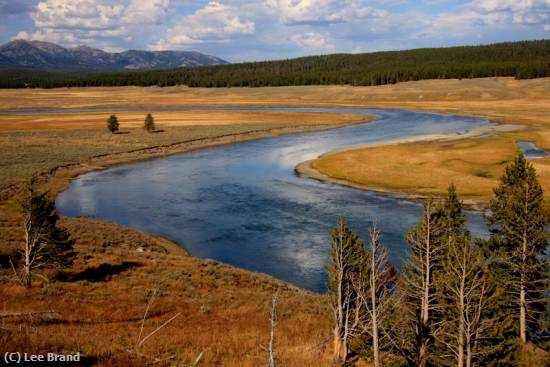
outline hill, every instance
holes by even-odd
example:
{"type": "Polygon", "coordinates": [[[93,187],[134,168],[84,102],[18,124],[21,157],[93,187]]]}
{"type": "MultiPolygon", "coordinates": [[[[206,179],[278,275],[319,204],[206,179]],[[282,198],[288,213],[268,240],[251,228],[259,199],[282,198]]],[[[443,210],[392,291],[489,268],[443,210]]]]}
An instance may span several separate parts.
{"type": "Polygon", "coordinates": [[[75,86],[150,86],[187,85],[191,87],[252,87],[308,85],[342,85],[365,86],[392,84],[399,82],[432,79],[453,79],[507,76],[524,79],[550,76],[550,40],[511,42],[488,45],[444,48],[432,48],[359,54],[339,54],[305,57],[287,60],[271,61],[172,69],[106,73],[80,78],[70,78],[65,75],[61,75],[47,79],[28,73],[25,78],[16,80],[10,75],[0,75],[0,87],[19,87],[23,86],[44,87],[75,86]]]}
{"type": "Polygon", "coordinates": [[[192,51],[145,51],[131,50],[118,53],[112,53],[86,46],[80,46],[72,48],[65,48],[53,43],[37,41],[16,40],[0,46],[0,66],[4,68],[19,68],[49,70],[122,70],[151,69],[209,65],[220,64],[228,63],[220,58],[192,51]]]}

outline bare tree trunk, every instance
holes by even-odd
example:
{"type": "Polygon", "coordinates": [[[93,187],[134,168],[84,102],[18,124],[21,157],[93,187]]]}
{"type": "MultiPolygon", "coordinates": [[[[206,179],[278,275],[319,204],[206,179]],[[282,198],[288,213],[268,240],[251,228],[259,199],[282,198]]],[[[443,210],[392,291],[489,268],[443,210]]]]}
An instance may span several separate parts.
{"type": "Polygon", "coordinates": [[[31,287],[32,278],[31,267],[31,252],[32,248],[30,242],[30,226],[26,220],[24,227],[25,229],[25,239],[24,254],[23,273],[21,276],[21,282],[24,287],[29,288],[31,287]]]}
{"type": "Polygon", "coordinates": [[[378,237],[378,233],[375,227],[371,231],[371,266],[370,277],[371,303],[372,325],[373,351],[374,363],[374,367],[380,367],[379,353],[378,314],[377,301],[376,292],[378,287],[377,280],[377,257],[378,237]]]}
{"type": "Polygon", "coordinates": [[[466,348],[466,367],[471,367],[472,359],[472,351],[470,343],[469,342],[466,348]]]}
{"type": "Polygon", "coordinates": [[[271,329],[270,333],[269,350],[269,367],[275,367],[274,343],[274,335],[276,323],[276,309],[277,295],[274,295],[272,300],[271,319],[271,329]]]}
{"type": "Polygon", "coordinates": [[[426,212],[426,221],[427,229],[426,233],[425,264],[425,277],[423,286],[424,286],[422,299],[421,310],[420,335],[420,341],[418,367],[425,367],[427,362],[428,345],[427,330],[429,323],[430,295],[431,273],[431,257],[432,253],[430,240],[431,228],[431,209],[428,205],[428,209],[426,212]]]}
{"type": "Polygon", "coordinates": [[[466,261],[465,257],[465,253],[463,253],[463,260],[461,268],[462,268],[462,274],[459,291],[459,319],[458,342],[458,354],[457,356],[458,360],[457,367],[464,367],[464,348],[465,326],[465,303],[464,305],[465,297],[465,288],[466,272],[465,265],[466,261]]]}
{"type": "Polygon", "coordinates": [[[338,363],[345,359],[344,352],[344,347],[343,342],[340,336],[340,330],[339,326],[336,326],[334,330],[333,341],[333,357],[334,361],[338,363]]]}
{"type": "Polygon", "coordinates": [[[334,330],[334,350],[333,354],[334,362],[340,364],[344,364],[347,359],[348,350],[346,337],[341,335],[341,329],[337,326],[334,330]]]}
{"type": "Polygon", "coordinates": [[[334,331],[334,345],[333,358],[336,363],[345,363],[347,356],[347,343],[345,335],[347,324],[347,318],[344,314],[344,308],[348,299],[344,294],[343,286],[345,274],[344,273],[345,264],[344,253],[344,240],[340,232],[338,239],[336,255],[335,261],[337,278],[337,292],[336,297],[337,301],[335,307],[336,318],[337,322],[334,331]]]}
{"type": "MultiPolygon", "coordinates": [[[[524,222],[524,226],[522,236],[521,261],[520,278],[519,283],[519,288],[520,328],[520,340],[523,345],[527,342],[526,319],[527,308],[526,301],[526,280],[525,278],[527,262],[527,247],[528,243],[527,236],[527,229],[524,222]]],[[[529,189],[528,184],[525,191],[525,203],[524,212],[527,213],[529,209],[528,204],[529,189]]]]}
{"type": "Polygon", "coordinates": [[[520,271],[520,278],[519,293],[520,301],[519,305],[520,309],[520,339],[523,344],[527,343],[526,320],[526,300],[525,275],[525,271],[527,252],[527,240],[526,235],[524,230],[522,248],[522,267],[520,271]]]}
{"type": "Polygon", "coordinates": [[[344,326],[343,324],[345,319],[344,312],[344,304],[343,287],[344,277],[343,240],[340,236],[339,241],[338,255],[336,260],[338,277],[336,313],[337,323],[334,332],[334,361],[338,363],[344,363],[347,357],[345,343],[342,337],[344,326]]]}

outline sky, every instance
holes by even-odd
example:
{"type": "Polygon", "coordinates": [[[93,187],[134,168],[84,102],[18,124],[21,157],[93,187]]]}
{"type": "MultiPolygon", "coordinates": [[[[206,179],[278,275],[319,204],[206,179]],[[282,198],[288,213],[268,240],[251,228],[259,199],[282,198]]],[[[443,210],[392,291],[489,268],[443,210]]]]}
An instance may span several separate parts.
{"type": "Polygon", "coordinates": [[[225,0],[209,1],[175,0],[0,0],[0,44],[15,39],[39,40],[53,42],[68,47],[86,45],[114,52],[130,49],[161,50],[194,50],[217,56],[233,62],[281,59],[307,55],[337,53],[353,53],[431,47],[484,44],[505,41],[550,38],[550,0],[473,0],[469,1],[437,0],[225,0]]]}

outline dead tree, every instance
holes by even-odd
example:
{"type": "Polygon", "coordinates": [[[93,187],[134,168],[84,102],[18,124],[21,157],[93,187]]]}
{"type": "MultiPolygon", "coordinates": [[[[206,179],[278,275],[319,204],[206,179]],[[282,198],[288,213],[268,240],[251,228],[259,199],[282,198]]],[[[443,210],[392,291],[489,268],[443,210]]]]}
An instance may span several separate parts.
{"type": "MultiPolygon", "coordinates": [[[[432,312],[437,308],[437,300],[433,283],[433,273],[440,261],[440,237],[442,227],[438,210],[432,201],[428,200],[424,205],[424,209],[421,220],[418,225],[410,230],[406,236],[406,240],[411,246],[411,257],[405,266],[404,277],[404,285],[400,291],[405,292],[402,299],[405,303],[409,313],[409,317],[413,322],[409,325],[413,328],[414,342],[411,350],[401,350],[401,354],[411,363],[420,367],[425,367],[428,360],[429,347],[433,339],[432,330],[432,312]]],[[[400,343],[403,347],[407,343],[400,343]]]]}
{"type": "Polygon", "coordinates": [[[375,367],[380,367],[380,351],[383,340],[388,334],[380,332],[389,315],[389,307],[392,300],[392,294],[396,284],[396,279],[393,267],[389,260],[389,251],[380,242],[380,234],[375,224],[369,230],[370,242],[371,242],[369,251],[366,257],[365,265],[360,271],[358,276],[354,278],[353,284],[358,300],[365,312],[365,317],[359,317],[363,331],[372,337],[373,358],[375,367]]]}
{"type": "Polygon", "coordinates": [[[75,254],[72,252],[73,242],[69,238],[67,231],[56,226],[57,221],[59,218],[56,212],[55,202],[47,197],[48,192],[38,193],[34,189],[32,180],[28,185],[26,194],[21,202],[21,206],[23,213],[22,219],[25,237],[20,250],[20,262],[22,266],[22,270],[19,274],[14,266],[13,268],[22,285],[27,288],[31,287],[33,270],[48,264],[54,264],[60,266],[65,266],[70,265],[75,254]]]}
{"type": "Polygon", "coordinates": [[[449,351],[451,356],[455,358],[455,363],[448,363],[460,367],[471,367],[477,358],[484,352],[482,340],[487,331],[494,326],[494,321],[487,316],[488,301],[490,301],[486,269],[479,251],[474,249],[468,241],[452,240],[449,244],[446,257],[443,261],[442,272],[442,291],[449,301],[443,308],[441,314],[445,316],[441,322],[441,331],[437,337],[438,341],[449,351]]]}
{"type": "Polygon", "coordinates": [[[361,332],[361,317],[364,317],[363,303],[358,301],[357,295],[352,283],[352,279],[359,274],[359,269],[363,266],[364,258],[364,252],[363,245],[355,234],[348,227],[344,219],[340,218],[337,225],[332,232],[331,250],[329,262],[329,289],[334,318],[334,362],[344,364],[348,357],[350,341],[361,332]]]}
{"type": "Polygon", "coordinates": [[[268,350],[269,350],[269,367],[275,367],[275,363],[274,342],[275,330],[277,317],[276,312],[277,294],[275,294],[272,299],[272,305],[270,315],[270,323],[271,327],[270,332],[270,338],[268,350]]]}

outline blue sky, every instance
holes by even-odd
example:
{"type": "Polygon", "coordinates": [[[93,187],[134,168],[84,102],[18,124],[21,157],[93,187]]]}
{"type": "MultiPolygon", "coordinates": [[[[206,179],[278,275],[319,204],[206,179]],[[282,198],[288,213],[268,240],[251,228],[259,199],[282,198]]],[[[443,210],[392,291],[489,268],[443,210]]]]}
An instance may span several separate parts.
{"type": "Polygon", "coordinates": [[[288,58],[306,55],[342,52],[359,52],[488,43],[514,40],[550,38],[550,0],[476,0],[466,1],[444,0],[254,0],[220,0],[214,1],[170,0],[0,0],[0,12],[3,21],[0,27],[0,43],[19,38],[54,42],[66,46],[75,46],[83,44],[111,51],[120,51],[128,49],[170,50],[195,50],[215,55],[232,62],[288,58]]]}

